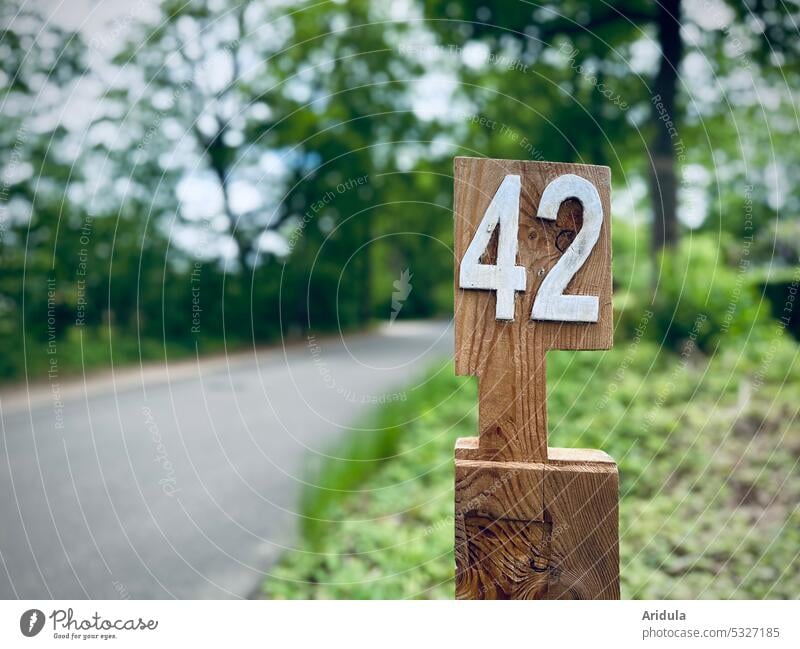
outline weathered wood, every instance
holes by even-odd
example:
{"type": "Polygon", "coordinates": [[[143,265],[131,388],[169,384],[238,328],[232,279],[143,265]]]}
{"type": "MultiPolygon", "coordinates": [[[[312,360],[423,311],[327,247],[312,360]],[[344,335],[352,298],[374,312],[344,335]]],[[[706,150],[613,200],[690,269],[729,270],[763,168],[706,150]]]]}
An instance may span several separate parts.
{"type": "Polygon", "coordinates": [[[469,459],[478,449],[473,437],[456,443],[456,596],[461,599],[619,599],[618,500],[618,480],[616,463],[602,451],[582,449],[550,449],[555,459],[545,463],[501,462],[469,459]]]}
{"type": "Polygon", "coordinates": [[[594,599],[619,597],[618,516],[618,477],[615,462],[601,451],[582,449],[547,449],[545,354],[550,349],[605,349],[612,345],[610,214],[610,170],[597,166],[465,158],[455,159],[455,294],[456,373],[479,376],[479,437],[460,439],[456,446],[456,578],[458,598],[594,599]],[[515,198],[508,190],[518,182],[520,189],[516,260],[512,256],[500,213],[486,214],[489,205],[513,210],[515,198]],[[483,267],[482,287],[461,272],[460,263],[472,242],[471,268],[483,267]],[[520,266],[526,270],[525,284],[513,275],[520,266]],[[476,248],[487,249],[480,260],[473,259],[476,248]],[[544,284],[543,302],[533,305],[544,284]],[[499,236],[488,231],[499,222],[499,236]],[[475,233],[480,224],[487,230],[475,233]]]}
{"type": "Polygon", "coordinates": [[[455,158],[455,251],[457,260],[455,278],[455,358],[456,374],[479,376],[479,424],[480,446],[484,459],[546,460],[547,434],[545,370],[545,352],[550,349],[604,349],[611,346],[613,330],[611,297],[610,176],[608,168],[599,166],[468,158],[455,158]],[[567,286],[568,294],[598,296],[599,311],[597,323],[531,321],[533,302],[543,280],[559,260],[583,225],[583,208],[579,201],[569,200],[560,205],[556,221],[535,217],[542,194],[548,183],[565,174],[572,174],[588,180],[597,188],[604,215],[597,242],[586,261],[567,286]],[[494,291],[462,289],[459,284],[460,263],[492,199],[507,174],[521,177],[520,214],[518,232],[518,265],[526,269],[526,290],[515,293],[516,307],[514,321],[496,320],[496,297],[494,291]]]}

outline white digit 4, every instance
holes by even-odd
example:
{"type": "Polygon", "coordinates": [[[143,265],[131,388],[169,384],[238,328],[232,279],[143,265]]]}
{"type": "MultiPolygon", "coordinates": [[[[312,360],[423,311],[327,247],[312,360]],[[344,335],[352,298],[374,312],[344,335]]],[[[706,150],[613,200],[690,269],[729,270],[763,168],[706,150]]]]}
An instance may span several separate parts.
{"type": "Polygon", "coordinates": [[[599,315],[599,300],[597,296],[575,295],[564,295],[563,293],[570,281],[586,261],[598,240],[603,218],[602,204],[597,190],[594,185],[585,179],[572,174],[565,174],[555,179],[544,189],[536,217],[555,221],[560,205],[569,198],[577,198],[583,204],[583,225],[577,236],[542,282],[533,304],[531,319],[538,320],[581,322],[597,322],[599,315]]]}
{"type": "Polygon", "coordinates": [[[524,291],[526,287],[526,272],[524,267],[515,265],[518,248],[518,240],[519,206],[521,183],[519,175],[506,175],[485,213],[476,233],[469,246],[460,264],[459,284],[461,288],[496,290],[496,320],[514,320],[515,291],[524,291]],[[497,260],[495,265],[481,264],[480,258],[490,242],[493,233],[499,224],[499,228],[497,260]]]}

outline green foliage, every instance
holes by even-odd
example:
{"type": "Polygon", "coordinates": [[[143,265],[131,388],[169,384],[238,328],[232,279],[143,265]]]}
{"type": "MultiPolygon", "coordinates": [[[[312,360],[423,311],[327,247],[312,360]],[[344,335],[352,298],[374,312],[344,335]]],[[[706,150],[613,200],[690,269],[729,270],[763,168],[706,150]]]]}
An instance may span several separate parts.
{"type": "MultiPolygon", "coordinates": [[[[0,380],[15,380],[42,367],[36,352],[52,335],[58,340],[72,339],[79,318],[90,328],[111,327],[119,349],[148,340],[166,348],[189,349],[224,340],[229,349],[245,342],[265,343],[306,330],[348,330],[391,315],[393,286],[406,268],[413,275],[412,289],[398,317],[423,317],[450,312],[451,198],[440,182],[450,163],[442,154],[426,155],[434,125],[417,120],[406,104],[409,85],[421,70],[415,62],[397,56],[395,42],[417,26],[383,20],[380,8],[361,0],[346,5],[309,3],[291,12],[262,3],[210,7],[206,2],[162,5],[163,20],[139,21],[134,11],[114,39],[98,37],[97,48],[119,47],[103,80],[79,64],[89,52],[79,33],[66,33],[34,14],[3,31],[4,127],[0,155],[4,183],[0,200],[0,380]],[[82,73],[105,91],[78,125],[64,129],[40,94],[65,99],[82,73]],[[193,178],[221,204],[202,217],[187,208],[183,183],[193,178]],[[431,174],[396,174],[396,142],[420,142],[409,148],[431,174]],[[242,183],[258,194],[258,203],[245,210],[232,199],[242,183]],[[23,329],[33,355],[26,360],[19,342],[23,329]],[[55,280],[55,294],[48,304],[49,279],[55,280]],[[195,326],[192,308],[200,308],[200,327],[195,326]],[[262,244],[264,235],[273,235],[273,248],[262,244]]],[[[82,364],[74,346],[61,345],[60,362],[65,373],[82,364]]],[[[143,342],[142,358],[150,357],[149,343],[143,342]]]]}
{"type": "MultiPolygon", "coordinates": [[[[30,381],[45,380],[55,359],[57,365],[57,373],[54,378],[72,375],[79,376],[151,361],[173,360],[194,355],[197,351],[191,347],[149,338],[138,339],[117,330],[101,326],[69,328],[67,335],[59,339],[54,348],[34,336],[26,336],[24,342],[10,348],[0,356],[0,376],[25,377],[30,381]]],[[[200,347],[203,353],[222,352],[221,340],[203,341],[200,347]]]]}
{"type": "Polygon", "coordinates": [[[765,227],[759,230],[752,247],[752,253],[753,263],[762,266],[781,266],[785,265],[791,267],[800,264],[800,219],[796,218],[786,217],[782,219],[776,219],[765,227]]]}
{"type": "Polygon", "coordinates": [[[713,351],[725,337],[742,340],[752,335],[759,336],[768,320],[767,313],[747,277],[748,266],[732,267],[723,256],[721,242],[708,235],[698,235],[686,238],[674,251],[666,251],[661,254],[660,263],[654,270],[655,295],[649,308],[654,314],[652,331],[657,341],[674,349],[679,349],[689,340],[706,352],[713,351]]]}
{"type": "MultiPolygon", "coordinates": [[[[28,10],[4,6],[2,89],[4,128],[0,138],[1,194],[0,290],[0,379],[18,379],[26,366],[18,341],[24,328],[34,350],[50,334],[69,339],[83,298],[87,327],[112,327],[120,345],[142,339],[182,349],[224,338],[229,345],[269,342],[300,331],[359,327],[392,314],[395,283],[408,271],[411,286],[398,317],[420,318],[452,312],[452,155],[458,154],[610,164],[616,189],[641,182],[650,164],[641,140],[648,138],[652,71],[630,74],[643,28],[653,24],[655,9],[638,0],[624,2],[620,13],[609,14],[606,2],[569,3],[533,10],[523,3],[411,2],[408,21],[380,3],[357,0],[347,3],[302,3],[290,13],[283,5],[168,2],[161,6],[161,20],[140,20],[137,11],[93,45],[28,10]],[[67,126],[55,117],[80,85],[102,89],[84,119],[67,126]],[[192,214],[181,197],[191,178],[220,194],[219,205],[202,218],[192,214]],[[420,116],[419,82],[452,75],[453,89],[440,88],[447,109],[420,116]],[[55,332],[48,332],[47,279],[56,279],[55,332]],[[259,195],[248,210],[231,198],[243,182],[259,195]],[[201,331],[193,331],[194,272],[200,277],[201,331]],[[86,65],[111,44],[106,71],[86,65]]],[[[798,169],[793,104],[781,98],[768,124],[759,104],[737,106],[733,121],[726,101],[700,118],[679,101],[681,137],[688,153],[680,171],[719,170],[704,229],[736,237],[755,236],[751,259],[796,265],[796,219],[786,218],[767,228],[773,216],[765,170],[778,159],[788,178],[798,169]],[[751,163],[746,170],[738,161],[743,150],[751,163]]],[[[677,349],[691,335],[698,314],[708,315],[697,342],[706,350],[717,344],[729,303],[742,278],[709,258],[710,239],[681,250],[656,279],[647,271],[647,229],[617,221],[614,226],[617,331],[631,337],[649,311],[657,314],[646,335],[677,349]],[[704,280],[683,283],[686,265],[697,265],[704,280]]],[[[792,66],[765,65],[763,43],[749,42],[738,24],[731,28],[767,80],[797,73],[792,66]]],[[[754,307],[744,281],[725,335],[744,335],[754,307]]],[[[720,31],[703,33],[715,55],[707,62],[723,76],[741,72],[741,62],[716,51],[725,40],[720,31]]],[[[765,12],[764,23],[780,33],[781,12],[765,12]]],[[[784,213],[796,213],[797,197],[786,191],[784,213]]],[[[766,294],[780,304],[785,287],[771,287],[766,294]]]]}
{"type": "MultiPolygon", "coordinates": [[[[733,346],[708,358],[696,349],[678,357],[645,340],[624,340],[609,352],[551,352],[548,358],[551,445],[602,448],[618,460],[621,480],[620,532],[622,594],[627,598],[797,598],[800,566],[794,559],[798,540],[796,503],[800,494],[796,457],[800,428],[792,386],[800,380],[799,349],[768,326],[769,341],[744,354],[733,346]]],[[[379,453],[392,459],[372,462],[360,475],[365,482],[311,505],[322,489],[309,491],[305,512],[313,511],[314,524],[303,548],[289,552],[264,581],[263,596],[274,598],[451,598],[453,594],[453,444],[456,437],[475,435],[477,394],[473,380],[454,377],[450,365],[436,370],[407,402],[388,405],[377,416],[374,435],[386,435],[386,447],[379,453]]],[[[330,474],[321,474],[318,485],[328,485],[330,474]]]]}
{"type": "Polygon", "coordinates": [[[316,484],[305,491],[304,510],[307,547],[290,553],[273,571],[265,586],[265,595],[280,598],[330,598],[391,599],[411,597],[452,597],[453,544],[452,539],[452,451],[455,435],[462,435],[475,419],[465,418],[464,404],[475,397],[473,381],[453,377],[451,367],[437,368],[406,400],[389,404],[371,421],[370,431],[353,433],[353,439],[330,454],[342,458],[355,451],[354,463],[336,460],[314,476],[316,484]],[[357,480],[346,475],[347,466],[356,467],[357,480]]]}

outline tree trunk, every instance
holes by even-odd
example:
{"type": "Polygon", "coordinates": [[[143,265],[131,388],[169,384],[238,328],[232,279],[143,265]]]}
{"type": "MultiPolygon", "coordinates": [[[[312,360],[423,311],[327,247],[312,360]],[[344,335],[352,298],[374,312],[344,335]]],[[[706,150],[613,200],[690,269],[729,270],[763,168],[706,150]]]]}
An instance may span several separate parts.
{"type": "Polygon", "coordinates": [[[653,216],[652,248],[655,253],[666,247],[671,247],[677,242],[679,235],[677,209],[679,184],[676,161],[682,161],[685,156],[684,146],[680,135],[676,101],[678,81],[678,70],[683,52],[683,45],[680,33],[680,22],[681,0],[660,0],[656,21],[658,41],[661,49],[659,68],[654,82],[651,106],[656,132],[650,147],[650,175],[653,216]]]}

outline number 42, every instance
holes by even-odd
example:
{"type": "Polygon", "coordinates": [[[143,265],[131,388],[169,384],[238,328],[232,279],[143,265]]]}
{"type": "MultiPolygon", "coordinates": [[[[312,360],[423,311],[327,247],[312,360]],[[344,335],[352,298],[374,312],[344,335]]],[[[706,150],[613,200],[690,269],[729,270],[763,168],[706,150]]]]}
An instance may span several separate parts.
{"type": "MultiPolygon", "coordinates": [[[[585,179],[573,174],[565,174],[551,181],[544,190],[536,217],[554,221],[560,206],[566,199],[575,198],[583,204],[584,224],[577,236],[542,282],[533,304],[531,320],[583,322],[597,322],[599,315],[599,300],[597,296],[575,295],[564,295],[563,291],[588,258],[598,240],[603,218],[602,204],[596,187],[585,179]]],[[[459,284],[462,289],[496,290],[496,320],[514,320],[514,292],[526,290],[526,268],[516,265],[518,246],[519,207],[521,184],[520,175],[506,175],[485,213],[460,265],[459,284]],[[496,265],[481,264],[480,259],[498,225],[500,227],[496,265]]]]}

